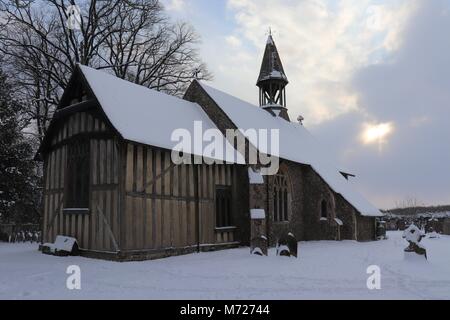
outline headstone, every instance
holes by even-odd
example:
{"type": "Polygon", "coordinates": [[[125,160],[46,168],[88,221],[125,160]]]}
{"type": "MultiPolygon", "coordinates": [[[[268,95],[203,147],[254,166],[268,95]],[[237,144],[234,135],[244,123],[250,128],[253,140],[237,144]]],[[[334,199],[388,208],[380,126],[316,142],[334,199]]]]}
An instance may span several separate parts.
{"type": "Polygon", "coordinates": [[[261,235],[261,236],[251,240],[252,245],[251,250],[251,254],[253,254],[261,256],[266,256],[268,255],[268,251],[267,238],[263,235],[261,235]]]}
{"type": "Polygon", "coordinates": [[[282,237],[278,240],[277,247],[277,256],[284,256],[289,257],[291,256],[291,252],[288,244],[289,242],[287,237],[282,237]]]}
{"type": "Polygon", "coordinates": [[[431,239],[436,239],[440,238],[440,236],[437,232],[433,231],[434,232],[430,232],[428,235],[428,238],[431,239]]]}
{"type": "Polygon", "coordinates": [[[67,237],[58,235],[56,238],[55,243],[46,243],[41,246],[42,253],[47,254],[59,256],[79,255],[79,249],[77,241],[75,238],[67,237]]]}
{"type": "Polygon", "coordinates": [[[418,227],[413,224],[411,224],[404,232],[403,237],[409,244],[409,246],[404,250],[406,255],[411,254],[415,254],[420,256],[424,256],[426,260],[427,258],[427,252],[425,247],[420,243],[421,241],[425,236],[425,235],[418,227]]]}
{"type": "Polygon", "coordinates": [[[250,213],[251,217],[251,254],[254,254],[264,256],[268,256],[268,240],[266,236],[265,237],[266,226],[265,211],[262,209],[252,209],[250,213]]]}
{"type": "Polygon", "coordinates": [[[291,256],[298,257],[298,241],[292,233],[289,233],[287,239],[287,243],[291,256]]]}

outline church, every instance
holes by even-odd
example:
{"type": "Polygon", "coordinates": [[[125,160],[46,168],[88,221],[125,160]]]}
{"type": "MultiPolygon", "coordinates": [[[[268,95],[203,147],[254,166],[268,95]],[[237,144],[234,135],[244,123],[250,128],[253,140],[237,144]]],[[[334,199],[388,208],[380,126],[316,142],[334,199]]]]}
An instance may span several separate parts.
{"type": "MultiPolygon", "coordinates": [[[[43,242],[53,242],[58,235],[76,238],[82,256],[121,261],[153,259],[202,251],[217,250],[250,245],[252,238],[252,225],[254,218],[263,221],[263,237],[273,247],[281,237],[291,232],[299,241],[320,240],[345,240],[370,241],[376,239],[376,218],[382,214],[347,181],[356,177],[333,164],[326,152],[299,121],[291,121],[288,109],[286,88],[289,83],[273,38],[269,35],[257,84],[259,88],[259,106],[253,105],[196,80],[191,83],[182,99],[149,89],[82,65],[76,67],[38,152],[38,158],[44,163],[44,203],[42,224],[43,242]],[[261,175],[261,163],[251,163],[245,154],[238,157],[236,141],[228,139],[226,132],[232,130],[243,132],[250,129],[261,130],[276,130],[279,134],[278,166],[275,174],[261,175]],[[173,132],[181,128],[194,132],[196,123],[201,123],[203,130],[215,130],[221,133],[218,141],[234,152],[217,154],[214,162],[198,162],[194,160],[205,156],[203,150],[191,149],[187,155],[195,161],[180,164],[173,161],[173,132]]],[[[245,149],[268,155],[268,148],[255,143],[251,137],[244,136],[245,149]]]]}

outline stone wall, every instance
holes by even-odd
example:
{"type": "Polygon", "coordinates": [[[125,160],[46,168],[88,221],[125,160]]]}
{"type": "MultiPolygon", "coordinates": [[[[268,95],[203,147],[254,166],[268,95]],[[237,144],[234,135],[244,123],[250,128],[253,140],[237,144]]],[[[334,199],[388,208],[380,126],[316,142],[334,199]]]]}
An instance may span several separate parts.
{"type": "Polygon", "coordinates": [[[221,132],[225,134],[227,129],[236,129],[236,126],[226,114],[216,103],[204,90],[201,86],[197,81],[193,81],[187,90],[183,98],[185,100],[199,104],[210,119],[214,122],[221,132]]]}
{"type": "Polygon", "coordinates": [[[369,217],[364,217],[358,214],[357,215],[356,217],[357,221],[357,240],[360,241],[372,241],[376,239],[376,225],[375,218],[369,217]]]}
{"type": "MultiPolygon", "coordinates": [[[[309,166],[303,165],[288,161],[281,162],[281,168],[286,167],[291,186],[291,214],[289,222],[273,223],[273,196],[271,192],[268,193],[268,197],[269,237],[271,245],[275,245],[278,238],[291,232],[301,241],[322,240],[356,240],[357,236],[356,232],[357,220],[359,215],[351,205],[340,195],[335,193],[321,177],[309,166]],[[321,204],[323,199],[327,202],[328,219],[321,219],[321,204]],[[343,222],[343,226],[339,226],[335,219],[336,217],[343,222]]],[[[375,239],[375,219],[370,217],[361,217],[358,221],[359,229],[358,241],[366,241],[375,239]]],[[[270,186],[273,179],[269,179],[270,186]]]]}
{"type": "Polygon", "coordinates": [[[356,240],[356,235],[355,231],[356,223],[356,215],[355,211],[341,195],[336,195],[335,200],[336,198],[336,209],[337,217],[343,222],[343,226],[341,227],[340,234],[340,240],[356,240]]]}

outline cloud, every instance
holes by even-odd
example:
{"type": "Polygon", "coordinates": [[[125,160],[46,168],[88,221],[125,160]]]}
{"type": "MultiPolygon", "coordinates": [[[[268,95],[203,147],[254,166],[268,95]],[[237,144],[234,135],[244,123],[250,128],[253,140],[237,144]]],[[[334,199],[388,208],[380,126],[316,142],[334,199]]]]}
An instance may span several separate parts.
{"type": "MultiPolygon", "coordinates": [[[[237,26],[232,36],[239,35],[247,40],[253,46],[246,51],[257,57],[262,57],[265,42],[264,35],[270,26],[275,32],[275,40],[279,49],[290,83],[288,90],[290,111],[294,118],[300,114],[304,115],[307,124],[316,124],[357,108],[357,100],[349,84],[352,74],[361,67],[375,62],[400,46],[401,42],[399,35],[403,27],[415,8],[416,1],[407,0],[401,1],[397,0],[384,2],[367,0],[343,0],[339,1],[323,0],[281,0],[228,0],[228,9],[233,13],[237,26]]],[[[249,85],[243,81],[249,81],[253,86],[259,67],[260,59],[258,58],[252,64],[253,73],[250,79],[240,77],[242,94],[248,100],[256,101],[257,96],[253,90],[244,91],[249,85]]],[[[230,56],[235,55],[230,51],[230,56]]],[[[223,64],[229,63],[225,60],[223,64]]]]}
{"type": "Polygon", "coordinates": [[[415,15],[409,21],[402,35],[402,45],[385,62],[360,68],[354,75],[351,81],[351,87],[357,93],[358,109],[314,128],[314,132],[328,145],[346,166],[354,169],[360,176],[359,186],[374,201],[384,207],[391,207],[397,202],[412,196],[427,204],[441,204],[450,203],[450,127],[448,123],[450,118],[450,43],[443,34],[443,30],[450,30],[450,16],[448,12],[448,3],[437,1],[421,1],[415,15]],[[352,138],[361,133],[361,127],[364,122],[381,123],[386,122],[395,124],[395,130],[383,146],[381,153],[375,145],[363,145],[352,138]]]}
{"type": "Polygon", "coordinates": [[[226,40],[227,44],[231,46],[232,47],[238,48],[239,47],[242,45],[242,41],[237,37],[232,35],[228,36],[227,36],[225,40],[226,40]]]}
{"type": "Polygon", "coordinates": [[[386,123],[363,123],[363,129],[360,137],[362,144],[369,145],[378,144],[379,148],[382,153],[382,146],[386,143],[387,139],[391,136],[393,132],[395,127],[391,121],[386,123]]]}
{"type": "Polygon", "coordinates": [[[165,6],[165,9],[169,11],[174,11],[179,12],[185,9],[186,2],[184,1],[186,0],[164,0],[163,2],[165,6]]]}

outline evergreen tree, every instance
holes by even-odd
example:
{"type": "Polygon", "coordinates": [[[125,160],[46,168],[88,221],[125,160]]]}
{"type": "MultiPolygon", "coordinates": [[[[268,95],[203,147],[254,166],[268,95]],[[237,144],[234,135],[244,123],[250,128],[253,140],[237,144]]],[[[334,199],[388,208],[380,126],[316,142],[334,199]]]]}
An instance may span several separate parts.
{"type": "Polygon", "coordinates": [[[39,204],[40,196],[38,191],[39,179],[37,173],[37,167],[33,158],[34,152],[31,141],[25,137],[22,131],[20,118],[21,110],[21,104],[14,99],[12,88],[7,82],[6,77],[0,68],[0,223],[35,223],[39,221],[39,204]]]}

